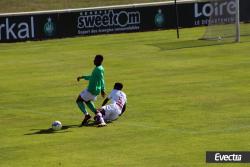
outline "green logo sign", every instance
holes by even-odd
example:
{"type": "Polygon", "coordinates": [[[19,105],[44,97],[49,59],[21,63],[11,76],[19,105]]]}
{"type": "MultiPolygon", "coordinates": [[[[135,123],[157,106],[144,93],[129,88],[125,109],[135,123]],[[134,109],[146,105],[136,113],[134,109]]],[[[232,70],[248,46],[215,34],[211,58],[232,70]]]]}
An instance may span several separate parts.
{"type": "Polygon", "coordinates": [[[159,28],[160,28],[164,27],[165,23],[165,19],[164,14],[163,14],[161,9],[159,9],[157,14],[155,16],[155,21],[154,19],[155,25],[159,28]]]}
{"type": "Polygon", "coordinates": [[[55,27],[54,23],[53,23],[51,18],[49,17],[47,20],[47,21],[44,26],[44,32],[46,36],[50,37],[54,35],[55,33],[55,27]]]}

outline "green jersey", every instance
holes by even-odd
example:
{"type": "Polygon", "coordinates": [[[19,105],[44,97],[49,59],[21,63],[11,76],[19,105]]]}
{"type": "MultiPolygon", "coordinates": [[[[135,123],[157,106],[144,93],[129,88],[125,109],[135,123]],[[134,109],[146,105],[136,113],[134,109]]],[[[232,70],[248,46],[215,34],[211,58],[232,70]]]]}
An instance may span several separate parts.
{"type": "Polygon", "coordinates": [[[100,92],[105,90],[104,74],[104,70],[103,66],[100,65],[100,66],[95,67],[93,71],[92,72],[91,76],[84,76],[82,77],[86,80],[89,80],[89,84],[87,89],[91,94],[96,95],[96,96],[100,94],[100,92]]]}

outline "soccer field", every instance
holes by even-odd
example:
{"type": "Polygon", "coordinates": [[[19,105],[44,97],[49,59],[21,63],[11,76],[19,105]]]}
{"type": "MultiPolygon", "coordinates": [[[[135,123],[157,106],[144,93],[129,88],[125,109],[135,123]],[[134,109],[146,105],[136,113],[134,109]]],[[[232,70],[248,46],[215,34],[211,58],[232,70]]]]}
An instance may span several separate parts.
{"type": "MultiPolygon", "coordinates": [[[[73,38],[54,40],[6,44],[0,44],[0,148],[0,167],[50,167],[54,166],[73,167],[201,167],[209,166],[205,163],[205,151],[250,151],[250,105],[250,58],[249,53],[250,37],[244,37],[241,43],[223,43],[223,41],[201,41],[197,40],[203,32],[203,28],[181,30],[182,39],[176,40],[174,31],[161,31],[73,38]],[[127,110],[124,115],[104,128],[88,127],[78,127],[82,119],[82,115],[74,101],[81,90],[88,85],[85,81],[77,82],[76,77],[83,74],[90,74],[93,68],[93,59],[96,54],[103,54],[106,82],[106,93],[112,89],[114,82],[119,81],[124,83],[124,90],[127,94],[128,100],[127,110]],[[51,123],[55,120],[60,120],[64,126],[63,130],[53,133],[49,130],[51,123]]],[[[212,167],[222,166],[229,167],[247,166],[242,164],[210,165],[212,167]]],[[[103,99],[99,97],[95,104],[99,107],[103,99]]]]}

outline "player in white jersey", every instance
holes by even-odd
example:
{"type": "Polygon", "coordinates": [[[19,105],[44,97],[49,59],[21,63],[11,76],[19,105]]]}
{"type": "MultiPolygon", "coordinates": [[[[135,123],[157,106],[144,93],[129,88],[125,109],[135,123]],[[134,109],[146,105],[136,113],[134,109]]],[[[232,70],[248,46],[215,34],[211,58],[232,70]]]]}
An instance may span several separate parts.
{"type": "Polygon", "coordinates": [[[122,91],[121,91],[123,87],[122,83],[115,83],[114,88],[106,99],[104,100],[101,108],[97,110],[97,113],[95,119],[99,127],[100,126],[104,126],[106,125],[105,121],[111,121],[115,120],[120,116],[123,114],[126,109],[126,105],[127,101],[126,94],[122,91]],[[106,105],[109,100],[111,100],[111,104],[110,102],[108,105],[106,105]]]}

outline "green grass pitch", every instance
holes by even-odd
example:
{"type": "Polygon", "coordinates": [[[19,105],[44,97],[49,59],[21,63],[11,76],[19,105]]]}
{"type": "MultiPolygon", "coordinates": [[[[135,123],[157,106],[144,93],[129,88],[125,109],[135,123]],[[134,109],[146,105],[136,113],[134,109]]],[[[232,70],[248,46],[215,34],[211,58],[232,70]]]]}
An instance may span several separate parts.
{"type": "MultiPolygon", "coordinates": [[[[241,43],[223,43],[223,41],[197,41],[203,32],[202,28],[182,30],[181,39],[177,40],[175,36],[175,31],[161,31],[112,35],[107,35],[9,44],[0,44],[0,167],[54,167],[58,166],[69,167],[199,167],[216,167],[220,166],[231,167],[247,166],[242,164],[213,165],[205,163],[205,151],[225,151],[250,151],[250,72],[249,37],[244,37],[241,43]],[[75,104],[75,100],[81,90],[87,86],[87,82],[82,81],[78,83],[76,77],[83,74],[89,74],[93,68],[93,59],[96,54],[103,54],[105,58],[104,62],[107,93],[112,89],[114,82],[119,81],[124,83],[124,89],[128,97],[128,108],[124,115],[114,122],[103,128],[89,127],[77,127],[81,122],[82,114],[75,104]],[[55,133],[50,133],[49,128],[53,120],[60,120],[66,128],[55,133]]],[[[99,97],[95,104],[99,107],[103,99],[99,97]]]]}

